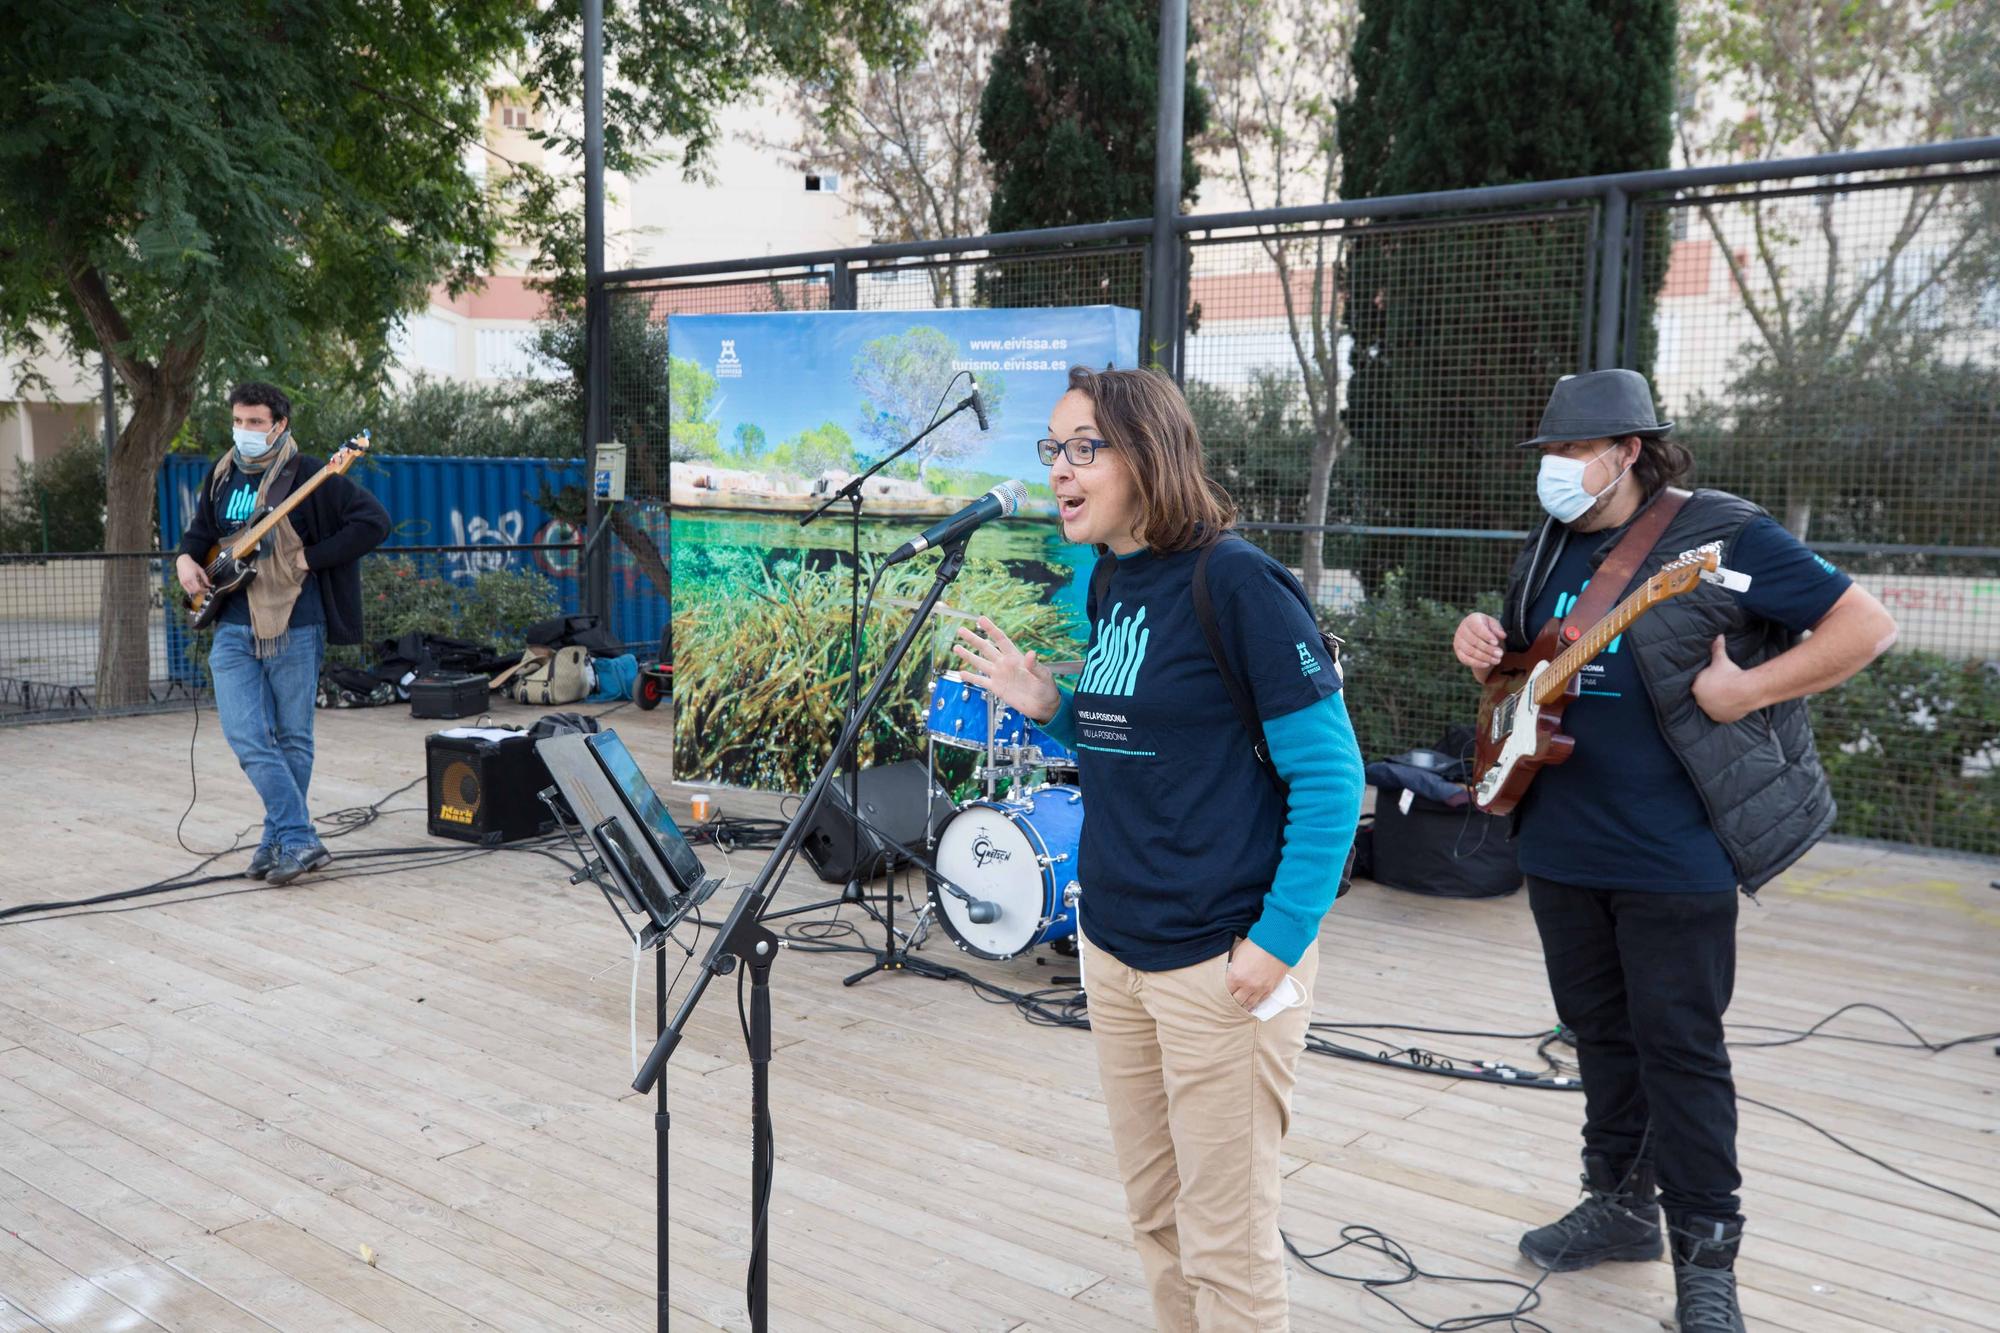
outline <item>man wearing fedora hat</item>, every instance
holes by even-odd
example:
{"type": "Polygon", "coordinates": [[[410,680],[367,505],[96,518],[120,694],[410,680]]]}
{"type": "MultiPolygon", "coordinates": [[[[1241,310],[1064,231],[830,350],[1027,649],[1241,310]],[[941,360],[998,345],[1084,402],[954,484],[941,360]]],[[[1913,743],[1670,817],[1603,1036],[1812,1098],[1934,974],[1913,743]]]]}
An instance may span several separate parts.
{"type": "Polygon", "coordinates": [[[1555,385],[1536,436],[1519,446],[1541,451],[1536,491],[1548,516],[1515,560],[1499,620],[1475,612],[1457,626],[1453,653],[1483,681],[1504,650],[1522,651],[1549,619],[1567,614],[1632,525],[1659,504],[1665,526],[1638,563],[1634,583],[1687,549],[1721,541],[1724,566],[1751,578],[1742,593],[1707,584],[1646,614],[1585,668],[1562,723],[1576,745],[1568,761],[1542,770],[1517,811],[1520,853],[1558,1016],[1576,1043],[1585,1095],[1583,1201],[1561,1219],[1523,1235],[1520,1250],[1544,1269],[1570,1271],[1608,1260],[1655,1260],[1663,1252],[1662,1207],[1675,1266],[1678,1320],[1684,1333],[1735,1333],[1743,1328],[1733,1270],[1742,1230],[1734,1090],[1721,1021],[1734,985],[1737,888],[1752,894],[1802,855],[1831,826],[1835,808],[1802,700],[1852,676],[1893,643],[1897,628],[1881,604],[1747,500],[1718,491],[1676,489],[1693,460],[1657,417],[1647,380],[1629,369],[1568,376],[1555,385]]]}

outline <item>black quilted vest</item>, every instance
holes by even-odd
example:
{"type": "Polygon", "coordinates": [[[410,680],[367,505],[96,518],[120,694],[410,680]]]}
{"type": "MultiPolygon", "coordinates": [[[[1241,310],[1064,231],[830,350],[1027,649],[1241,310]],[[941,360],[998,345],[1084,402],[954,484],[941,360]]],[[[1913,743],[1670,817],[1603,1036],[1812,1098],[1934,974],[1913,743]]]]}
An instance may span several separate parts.
{"type": "MultiPolygon", "coordinates": [[[[1684,765],[1745,892],[1753,893],[1804,854],[1831,827],[1836,805],[1815,748],[1804,700],[1792,700],[1752,713],[1732,724],[1716,724],[1695,703],[1691,689],[1694,678],[1710,663],[1713,637],[1724,634],[1732,660],[1748,669],[1790,648],[1798,637],[1786,627],[1746,612],[1734,594],[1704,581],[1692,592],[1653,608],[1624,634],[1668,745],[1684,765]]],[[[1764,509],[1720,491],[1696,490],[1634,576],[1634,585],[1686,550],[1721,540],[1723,564],[1728,567],[1738,533],[1764,509]]],[[[1548,519],[1518,557],[1509,578],[1503,616],[1510,651],[1523,650],[1541,627],[1526,625],[1526,616],[1571,535],[1567,528],[1548,519]]],[[[1590,560],[1595,568],[1609,555],[1618,534],[1605,534],[1590,560]]]]}

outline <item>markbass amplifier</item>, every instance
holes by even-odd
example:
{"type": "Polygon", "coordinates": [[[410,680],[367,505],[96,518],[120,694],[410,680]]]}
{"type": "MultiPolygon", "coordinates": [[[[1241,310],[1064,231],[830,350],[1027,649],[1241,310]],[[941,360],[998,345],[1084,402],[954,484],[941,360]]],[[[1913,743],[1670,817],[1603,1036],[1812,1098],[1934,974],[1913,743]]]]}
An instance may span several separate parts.
{"type": "Polygon", "coordinates": [[[537,794],[553,782],[531,739],[525,732],[464,728],[466,734],[432,733],[426,742],[428,828],[431,835],[491,846],[553,832],[555,824],[537,794]]]}

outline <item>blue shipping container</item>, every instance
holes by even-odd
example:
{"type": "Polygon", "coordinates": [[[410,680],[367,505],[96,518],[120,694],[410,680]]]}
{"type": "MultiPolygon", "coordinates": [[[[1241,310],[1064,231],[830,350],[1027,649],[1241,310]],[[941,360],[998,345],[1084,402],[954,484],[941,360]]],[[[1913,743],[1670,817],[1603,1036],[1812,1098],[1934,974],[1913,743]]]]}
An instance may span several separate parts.
{"type": "MultiPolygon", "coordinates": [[[[380,455],[361,460],[347,475],[375,495],[389,512],[393,529],[383,548],[437,546],[493,546],[496,550],[455,552],[439,558],[452,579],[469,582],[480,572],[495,569],[537,570],[554,581],[565,613],[580,609],[576,553],[569,551],[509,551],[501,547],[574,543],[578,534],[569,524],[547,512],[538,500],[567,486],[583,487],[586,472],[581,460],[380,455]]],[[[669,615],[669,597],[649,579],[622,543],[606,538],[612,550],[612,626],[628,646],[643,656],[656,652],[669,615]]],[[[213,460],[170,454],[157,477],[160,529],[170,550],[186,527],[213,460]]],[[[176,679],[193,680],[199,673],[185,658],[186,638],[176,620],[168,619],[168,648],[176,679]]],[[[633,509],[628,512],[653,536],[664,561],[669,548],[666,514],[662,509],[633,509]]]]}

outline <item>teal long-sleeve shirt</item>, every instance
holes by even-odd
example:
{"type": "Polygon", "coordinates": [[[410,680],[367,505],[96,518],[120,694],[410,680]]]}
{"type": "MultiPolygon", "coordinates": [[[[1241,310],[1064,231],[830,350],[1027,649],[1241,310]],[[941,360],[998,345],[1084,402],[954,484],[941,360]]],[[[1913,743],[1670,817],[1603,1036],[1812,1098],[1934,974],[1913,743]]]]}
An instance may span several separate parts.
{"type": "MultiPolygon", "coordinates": [[[[1259,918],[1249,931],[1249,939],[1288,965],[1295,965],[1317,936],[1320,924],[1339,892],[1340,877],[1353,842],[1365,784],[1362,757],[1340,692],[1263,724],[1273,764],[1287,785],[1287,809],[1281,858],[1259,918]]],[[[1068,747],[1076,744],[1074,701],[1070,691],[1059,687],[1062,698],[1057,714],[1042,729],[1068,747]]]]}

